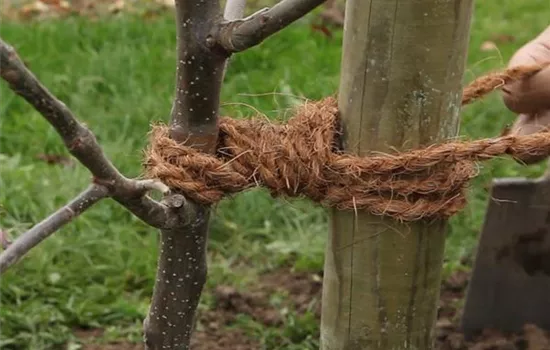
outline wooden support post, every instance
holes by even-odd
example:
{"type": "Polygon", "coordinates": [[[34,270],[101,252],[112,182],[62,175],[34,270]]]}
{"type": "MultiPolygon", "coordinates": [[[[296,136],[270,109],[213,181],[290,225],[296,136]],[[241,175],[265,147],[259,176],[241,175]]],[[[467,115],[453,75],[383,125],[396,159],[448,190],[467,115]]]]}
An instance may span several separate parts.
{"type": "MultiPolygon", "coordinates": [[[[434,143],[457,135],[463,76],[466,60],[473,0],[347,0],[339,101],[344,127],[344,146],[348,152],[362,155],[372,150],[392,152],[392,148],[408,149],[434,143]]],[[[333,211],[331,221],[332,231],[328,241],[325,261],[321,331],[321,350],[358,349],[380,350],[406,349],[428,350],[433,348],[433,333],[440,288],[441,272],[447,224],[446,220],[400,224],[393,220],[350,211],[333,211]]]]}

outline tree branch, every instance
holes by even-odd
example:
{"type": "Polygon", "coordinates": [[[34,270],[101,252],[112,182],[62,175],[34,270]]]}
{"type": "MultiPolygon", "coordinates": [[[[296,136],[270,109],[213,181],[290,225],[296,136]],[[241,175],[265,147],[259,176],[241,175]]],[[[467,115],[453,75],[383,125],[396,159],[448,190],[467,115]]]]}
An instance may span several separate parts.
{"type": "MultiPolygon", "coordinates": [[[[224,15],[224,19],[230,21],[241,19],[244,15],[246,4],[246,0],[227,0],[225,7],[224,15]]],[[[225,77],[225,76],[229,62],[229,58],[224,65],[223,76],[222,81],[225,77]]]]}
{"type": "Polygon", "coordinates": [[[175,221],[167,207],[145,195],[149,190],[158,188],[158,186],[151,187],[151,182],[142,182],[124,177],[107,158],[96,140],[95,136],[89,129],[79,122],[67,106],[50,93],[26,67],[12,47],[0,39],[0,75],[15,93],[22,97],[38,111],[56,130],[63,140],[70,153],[82,163],[95,177],[94,181],[106,187],[109,191],[109,195],[143,221],[152,226],[162,228],[175,221]]]}
{"type": "Polygon", "coordinates": [[[227,0],[226,3],[224,13],[224,19],[230,21],[236,20],[242,18],[244,15],[244,13],[246,5],[246,0],[227,0]]]}
{"type": "Polygon", "coordinates": [[[100,200],[109,196],[109,191],[106,187],[96,184],[92,184],[89,188],[80,194],[69,203],[48,217],[20,236],[12,243],[0,255],[0,274],[2,274],[12,265],[18,261],[33,248],[60,228],[85,211],[100,200]]]}
{"type": "Polygon", "coordinates": [[[216,34],[215,42],[222,46],[229,53],[241,52],[260,43],[271,35],[279,31],[308,13],[324,2],[326,0],[282,0],[270,9],[265,8],[244,19],[227,22],[221,26],[216,34]]]}

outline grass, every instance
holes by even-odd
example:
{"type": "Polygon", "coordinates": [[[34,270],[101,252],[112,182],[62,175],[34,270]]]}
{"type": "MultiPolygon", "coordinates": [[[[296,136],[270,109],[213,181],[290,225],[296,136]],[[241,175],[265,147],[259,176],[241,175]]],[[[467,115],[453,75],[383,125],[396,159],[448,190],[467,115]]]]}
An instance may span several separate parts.
{"type": "MultiPolygon", "coordinates": [[[[140,324],[146,313],[154,280],[157,251],[157,234],[110,200],[97,205],[42,244],[2,277],[0,318],[2,335],[0,345],[6,349],[44,349],[57,348],[72,337],[71,328],[104,326],[111,338],[128,337],[139,341],[140,324]]],[[[144,24],[140,18],[124,16],[90,22],[77,18],[39,23],[2,23],[2,38],[13,45],[39,78],[95,132],[109,157],[128,176],[138,176],[146,134],[152,121],[163,120],[169,115],[174,83],[175,31],[172,16],[166,15],[144,24]]],[[[232,264],[245,258],[263,269],[273,268],[296,254],[295,268],[321,270],[328,218],[324,209],[302,200],[290,201],[274,200],[264,191],[254,190],[220,203],[213,218],[210,245],[209,286],[228,281],[242,285],[252,281],[260,269],[234,270],[232,264]]],[[[306,21],[288,28],[258,47],[233,57],[222,94],[223,112],[238,117],[248,116],[259,110],[273,119],[298,101],[297,96],[317,99],[337,91],[339,78],[341,33],[330,39],[310,30],[306,21]]],[[[68,155],[56,133],[34,110],[2,84],[0,110],[0,226],[15,237],[80,192],[89,181],[89,174],[81,167],[52,166],[35,158],[41,153],[68,155]]],[[[493,69],[503,68],[513,52],[547,25],[546,0],[476,1],[468,61],[467,80],[493,69]],[[516,40],[510,43],[498,43],[500,52],[479,50],[482,43],[496,35],[513,35],[516,40]]],[[[483,217],[488,194],[486,187],[495,176],[535,176],[541,173],[542,166],[524,168],[508,160],[497,160],[483,165],[480,176],[472,184],[469,204],[465,211],[453,218],[446,249],[446,272],[456,269],[460,258],[472,253],[483,217]]],[[[498,134],[504,125],[513,121],[514,115],[505,109],[497,95],[464,109],[460,135],[471,138],[488,137],[498,134]]],[[[287,339],[288,348],[316,349],[316,340],[294,332],[290,326],[282,334],[270,335],[271,330],[255,329],[265,340],[273,336],[287,339]]],[[[300,328],[318,330],[314,320],[299,319],[300,328]]],[[[209,297],[206,293],[202,307],[209,307],[209,297]]]]}

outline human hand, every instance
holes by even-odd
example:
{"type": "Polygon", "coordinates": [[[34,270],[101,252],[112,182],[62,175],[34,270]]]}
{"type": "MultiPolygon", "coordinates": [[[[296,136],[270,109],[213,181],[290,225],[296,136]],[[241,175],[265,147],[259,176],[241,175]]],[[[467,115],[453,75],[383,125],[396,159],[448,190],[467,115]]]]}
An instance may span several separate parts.
{"type": "MultiPolygon", "coordinates": [[[[507,85],[502,89],[504,102],[508,109],[519,114],[509,133],[513,135],[526,135],[534,133],[550,127],[550,66],[548,66],[530,78],[524,81],[512,83],[507,85]]],[[[543,32],[519,49],[512,57],[509,62],[508,67],[513,67],[523,65],[534,65],[550,63],[550,25],[543,32]]],[[[547,157],[531,157],[533,158],[521,160],[527,164],[538,163],[547,157]]]]}

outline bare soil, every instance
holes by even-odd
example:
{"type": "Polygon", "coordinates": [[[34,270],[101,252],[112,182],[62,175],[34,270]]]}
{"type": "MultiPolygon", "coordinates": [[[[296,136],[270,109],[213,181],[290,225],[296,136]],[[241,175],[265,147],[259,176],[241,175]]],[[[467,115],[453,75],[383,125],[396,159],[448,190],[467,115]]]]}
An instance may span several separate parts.
{"type": "MultiPolygon", "coordinates": [[[[280,313],[281,306],[277,307],[272,306],[269,301],[274,293],[283,293],[287,295],[283,303],[300,314],[311,308],[319,321],[322,280],[321,273],[295,273],[285,268],[265,274],[253,288],[247,291],[240,291],[229,285],[220,285],[213,291],[217,308],[200,313],[200,325],[193,338],[192,350],[255,350],[260,348],[260,344],[242,331],[226,327],[233,324],[239,315],[247,315],[259,323],[269,327],[279,327],[284,322],[280,313]]],[[[521,334],[506,334],[493,330],[487,329],[473,342],[466,342],[458,328],[461,310],[459,306],[469,279],[468,272],[458,271],[443,283],[438,314],[437,329],[437,350],[550,350],[550,334],[528,323],[521,334]]],[[[107,345],[85,345],[82,350],[143,350],[141,344],[118,343],[107,345]]],[[[91,337],[80,333],[80,338],[91,337]]]]}

